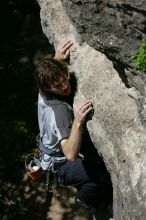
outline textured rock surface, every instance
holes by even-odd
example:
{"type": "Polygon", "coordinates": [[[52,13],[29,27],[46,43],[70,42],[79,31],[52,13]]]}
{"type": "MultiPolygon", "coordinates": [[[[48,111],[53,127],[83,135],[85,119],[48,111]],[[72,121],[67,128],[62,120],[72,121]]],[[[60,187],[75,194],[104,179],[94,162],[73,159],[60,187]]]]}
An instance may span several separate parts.
{"type": "Polygon", "coordinates": [[[129,58],[133,52],[138,48],[139,42],[145,38],[146,24],[146,19],[144,15],[146,12],[146,2],[143,0],[135,0],[131,1],[127,0],[122,1],[120,0],[109,0],[111,1],[103,0],[62,0],[63,4],[66,10],[77,29],[77,30],[86,41],[90,45],[94,47],[94,48],[103,52],[109,57],[120,62],[124,63],[125,65],[129,65],[129,58]]]}
{"type": "MultiPolygon", "coordinates": [[[[145,104],[145,84],[138,75],[134,77],[129,71],[129,75],[136,85],[135,88],[127,88],[122,81],[119,73],[113,68],[113,64],[102,54],[93,48],[99,49],[94,41],[91,48],[86,42],[93,37],[92,28],[88,34],[88,39],[80,29],[80,23],[78,15],[79,12],[77,8],[74,8],[71,2],[76,3],[76,6],[82,6],[83,2],[88,4],[88,11],[96,9],[94,5],[97,1],[93,0],[87,1],[81,1],[77,0],[72,1],[50,0],[39,0],[41,11],[41,19],[43,31],[51,42],[56,46],[61,41],[66,38],[71,39],[74,43],[71,53],[70,64],[70,70],[75,72],[78,80],[78,91],[76,97],[76,103],[82,99],[89,99],[93,100],[95,110],[95,114],[92,121],[89,122],[89,129],[97,149],[103,156],[104,160],[111,175],[113,185],[114,207],[114,220],[146,220],[146,214],[146,141],[145,129],[142,122],[142,118],[139,112],[140,98],[145,104]],[[72,14],[77,15],[76,20],[75,27],[72,22],[72,14]],[[67,3],[72,5],[68,8],[67,3]],[[64,8],[62,4],[66,4],[64,8]],[[141,95],[141,88],[143,92],[141,95]]],[[[131,7],[137,8],[137,15],[145,10],[141,0],[137,4],[132,1],[125,2],[124,4],[119,1],[118,5],[122,5],[122,14],[127,16],[131,7]],[[132,6],[124,6],[131,3],[132,6]]],[[[127,42],[126,33],[121,43],[126,60],[128,52],[127,42]]],[[[87,13],[89,17],[87,22],[87,16],[85,16],[86,23],[95,22],[92,18],[92,13],[87,13]]],[[[116,22],[117,33],[121,30],[120,34],[125,32],[119,28],[119,26],[116,22]]],[[[108,5],[117,5],[117,1],[109,1],[108,5]]],[[[97,12],[98,22],[101,23],[102,19],[97,12]]],[[[106,36],[101,39],[107,43],[106,36]]],[[[115,37],[113,37],[113,44],[116,45],[115,37]]],[[[135,35],[134,35],[130,42],[134,42],[135,35]]],[[[105,4],[105,8],[101,7],[105,12],[107,8],[105,4]]],[[[107,29],[104,33],[108,35],[107,29]]],[[[134,44],[132,48],[138,47],[134,44]]],[[[134,22],[137,22],[136,17],[134,22]]],[[[81,12],[84,13],[82,8],[81,12]]]]}
{"type": "Polygon", "coordinates": [[[142,121],[146,126],[146,121],[143,110],[145,102],[144,98],[145,96],[146,74],[141,72],[142,73],[137,73],[131,60],[131,56],[137,52],[141,41],[146,40],[146,15],[146,1],[142,0],[136,1],[138,0],[109,0],[111,1],[103,0],[62,0],[63,5],[66,11],[77,30],[80,35],[80,38],[94,48],[103,53],[113,62],[115,68],[119,73],[119,75],[127,87],[135,87],[140,94],[139,98],[137,101],[139,108],[139,113],[142,121]],[[126,70],[130,69],[130,71],[126,70]]]}

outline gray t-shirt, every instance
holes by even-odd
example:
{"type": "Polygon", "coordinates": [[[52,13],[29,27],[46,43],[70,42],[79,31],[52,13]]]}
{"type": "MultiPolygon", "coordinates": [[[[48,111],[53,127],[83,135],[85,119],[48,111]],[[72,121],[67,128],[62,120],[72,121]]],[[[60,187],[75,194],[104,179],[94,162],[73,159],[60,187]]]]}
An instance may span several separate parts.
{"type": "MultiPolygon", "coordinates": [[[[72,124],[73,116],[73,111],[70,105],[63,101],[55,99],[51,100],[47,100],[39,94],[38,99],[38,119],[40,134],[43,146],[47,148],[53,152],[57,153],[62,151],[61,148],[60,142],[61,140],[69,137],[72,124]]],[[[44,170],[45,170],[51,167],[51,158],[48,154],[44,154],[43,159],[41,165],[44,170]]],[[[62,160],[61,156],[59,159],[62,160]]]]}

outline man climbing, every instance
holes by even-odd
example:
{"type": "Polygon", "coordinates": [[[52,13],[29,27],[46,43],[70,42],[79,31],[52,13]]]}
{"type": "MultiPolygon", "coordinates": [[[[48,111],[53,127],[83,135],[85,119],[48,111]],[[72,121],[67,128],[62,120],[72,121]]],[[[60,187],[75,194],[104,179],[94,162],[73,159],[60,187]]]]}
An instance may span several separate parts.
{"type": "Polygon", "coordinates": [[[40,139],[39,139],[41,151],[41,165],[43,170],[53,170],[57,175],[57,181],[62,185],[73,185],[77,190],[76,201],[85,207],[88,207],[95,211],[97,211],[103,202],[107,202],[107,196],[109,188],[109,176],[102,160],[97,153],[89,135],[86,125],[89,118],[89,114],[93,112],[93,105],[91,101],[87,100],[72,108],[71,98],[72,98],[74,91],[73,91],[69,77],[67,66],[62,61],[69,57],[70,48],[73,44],[69,41],[68,41],[59,45],[54,58],[45,57],[37,66],[37,82],[39,90],[38,105],[38,118],[40,133],[40,139]],[[80,156],[80,151],[84,156],[82,159],[80,156]]]}

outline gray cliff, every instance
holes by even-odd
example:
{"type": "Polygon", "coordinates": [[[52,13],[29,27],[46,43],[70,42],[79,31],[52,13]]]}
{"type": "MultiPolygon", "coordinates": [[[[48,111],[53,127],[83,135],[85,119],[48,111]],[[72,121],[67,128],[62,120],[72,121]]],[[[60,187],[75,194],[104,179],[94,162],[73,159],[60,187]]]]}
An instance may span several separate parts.
{"type": "Polygon", "coordinates": [[[113,196],[114,220],[146,220],[146,214],[146,131],[145,127],[146,113],[146,96],[145,92],[146,78],[144,72],[136,72],[129,58],[138,48],[140,42],[145,39],[146,21],[145,16],[146,6],[146,2],[143,0],[136,1],[126,0],[121,1],[115,0],[108,1],[104,0],[99,1],[91,0],[74,0],[70,1],[62,0],[38,0],[41,10],[40,14],[43,31],[48,38],[49,42],[53,43],[55,47],[60,42],[65,39],[70,39],[75,43],[71,49],[70,64],[70,71],[75,72],[78,82],[78,90],[75,98],[75,102],[86,99],[90,99],[93,101],[95,112],[93,120],[88,123],[88,127],[96,147],[98,151],[103,157],[112,180],[113,188],[113,196]]]}

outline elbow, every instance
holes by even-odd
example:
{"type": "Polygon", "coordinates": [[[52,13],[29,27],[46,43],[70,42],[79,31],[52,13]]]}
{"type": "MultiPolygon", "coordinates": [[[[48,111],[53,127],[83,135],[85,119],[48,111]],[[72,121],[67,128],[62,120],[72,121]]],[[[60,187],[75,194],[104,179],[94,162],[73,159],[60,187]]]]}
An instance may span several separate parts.
{"type": "Polygon", "coordinates": [[[66,155],[67,160],[71,161],[75,161],[76,159],[78,157],[72,154],[67,154],[69,155],[66,155]]]}

